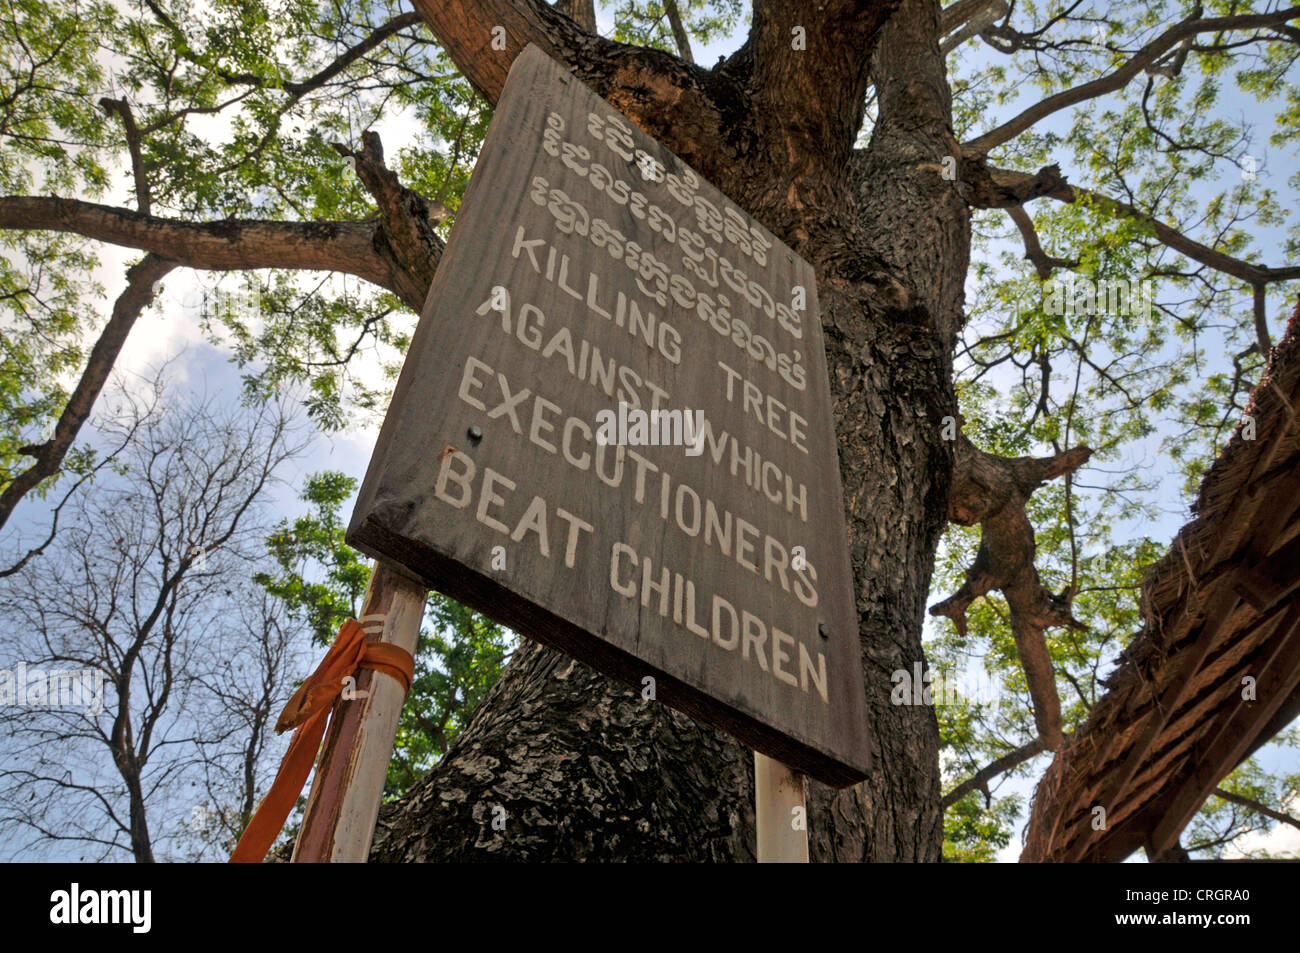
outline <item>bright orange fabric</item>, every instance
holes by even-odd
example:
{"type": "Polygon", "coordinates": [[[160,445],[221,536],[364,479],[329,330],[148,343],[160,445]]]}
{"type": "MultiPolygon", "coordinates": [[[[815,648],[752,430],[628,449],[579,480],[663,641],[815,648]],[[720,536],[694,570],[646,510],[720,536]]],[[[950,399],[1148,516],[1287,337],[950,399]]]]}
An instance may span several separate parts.
{"type": "Polygon", "coordinates": [[[295,733],[271,788],[258,807],[233,852],[229,862],[261,862],[281,830],[309,775],[326,729],[332,706],[343,690],[346,678],[362,667],[381,671],[400,681],[408,693],[414,671],[414,658],[396,645],[366,641],[363,627],[353,618],[343,624],[338,635],[315,672],[305,680],[288,702],[276,725],[277,734],[296,727],[295,733]]]}

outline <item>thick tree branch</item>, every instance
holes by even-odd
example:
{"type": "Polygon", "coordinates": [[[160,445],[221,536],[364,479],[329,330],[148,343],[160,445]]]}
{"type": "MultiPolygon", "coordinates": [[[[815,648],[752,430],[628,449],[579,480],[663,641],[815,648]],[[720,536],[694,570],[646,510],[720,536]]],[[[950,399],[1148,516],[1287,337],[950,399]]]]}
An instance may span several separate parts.
{"type": "Polygon", "coordinates": [[[1043,739],[1039,737],[1019,748],[995,760],[968,779],[958,785],[942,798],[942,806],[945,810],[958,802],[973,790],[987,790],[988,783],[999,775],[1034,757],[1046,749],[1043,739]]]}
{"type": "Polygon", "coordinates": [[[676,0],[665,0],[665,13],[669,23],[679,55],[685,62],[693,64],[695,62],[688,35],[676,0]]]}
{"type": "Polygon", "coordinates": [[[966,609],[977,599],[994,589],[1002,590],[1010,610],[1012,631],[1033,703],[1035,720],[1040,738],[1049,750],[1057,750],[1063,740],[1059,701],[1052,662],[1046,645],[1045,630],[1058,626],[1083,627],[1071,614],[1072,592],[1054,594],[1043,585],[1034,564],[1036,541],[1025,508],[1032,493],[1046,481],[1072,472],[1089,460],[1092,450],[1082,446],[1044,458],[1002,458],[977,449],[963,434],[958,433],[955,448],[954,482],[949,507],[949,520],[962,525],[982,525],[981,546],[961,588],[952,596],[929,609],[932,616],[951,618],[960,633],[966,634],[966,609]]]}
{"type": "Polygon", "coordinates": [[[116,113],[121,119],[131,160],[137,200],[137,211],[145,215],[151,214],[151,199],[150,190],[145,172],[142,154],[141,134],[136,124],[129,104],[125,98],[115,100],[105,96],[100,101],[101,107],[110,115],[116,113]]]}
{"type": "Polygon", "coordinates": [[[989,9],[1005,5],[1005,0],[957,0],[942,9],[940,17],[940,36],[946,36],[963,26],[989,9]]]}
{"type": "Polygon", "coordinates": [[[1193,17],[1173,26],[1148,43],[1122,65],[1104,76],[1048,97],[997,128],[962,145],[962,151],[968,155],[986,154],[992,149],[1011,140],[1044,118],[1071,106],[1120,89],[1151,66],[1183,40],[1201,33],[1218,33],[1245,29],[1275,27],[1300,16],[1300,6],[1268,13],[1205,18],[1193,17]]]}
{"type": "Polygon", "coordinates": [[[595,33],[597,29],[594,0],[555,0],[554,6],[559,11],[570,18],[580,27],[590,33],[595,33]]]}
{"type": "MultiPolygon", "coordinates": [[[[139,214],[125,209],[60,197],[0,196],[0,229],[47,230],[76,233],[88,238],[165,255],[177,265],[203,270],[225,271],[269,268],[333,271],[354,275],[396,293],[409,308],[420,311],[428,286],[401,266],[378,221],[308,222],[240,220],[194,223],[139,214]]],[[[440,243],[429,250],[433,265],[442,248],[440,243]]]]}
{"type": "Polygon", "coordinates": [[[940,29],[943,40],[940,48],[941,54],[946,55],[969,39],[981,33],[1010,11],[1010,7],[1005,0],[960,0],[944,9],[941,14],[940,29]]]}
{"type": "Polygon", "coordinates": [[[1075,199],[1073,187],[1068,184],[1056,164],[1049,165],[1032,174],[1000,169],[990,165],[981,157],[963,157],[960,161],[960,181],[963,195],[971,206],[978,208],[1008,208],[1021,205],[1036,198],[1048,196],[1071,202],[1075,199]]]}
{"type": "MultiPolygon", "coordinates": [[[[340,271],[356,275],[393,291],[418,313],[444,247],[433,226],[449,217],[446,208],[404,187],[384,163],[379,135],[367,132],[361,153],[336,144],[335,149],[352,160],[356,171],[379,205],[380,222],[315,223],[232,221],[198,224],[179,222],[81,201],[38,197],[0,197],[0,228],[44,229],[74,232],[90,238],[149,251],[143,260],[128,271],[128,282],[49,441],[22,449],[36,462],[16,476],[0,495],[0,528],[26,494],[58,471],[110,373],[135,320],[154,297],[154,284],[175,267],[184,266],[207,270],[240,270],[274,267],[293,269],[340,271]]],[[[104,107],[118,110],[128,126],[128,140],[139,143],[125,103],[104,107]]],[[[147,186],[139,200],[148,208],[147,186]]]]}
{"type": "Polygon", "coordinates": [[[582,61],[594,55],[603,57],[629,48],[594,36],[580,27],[571,17],[539,0],[414,0],[413,5],[430,26],[438,41],[471,85],[494,106],[499,98],[512,62],[529,43],[536,44],[551,57],[577,71],[582,61]]]}
{"type": "Polygon", "coordinates": [[[857,133],[862,126],[872,56],[882,27],[899,7],[902,0],[831,0],[824,2],[777,0],[754,0],[752,29],[739,58],[748,55],[752,62],[749,84],[755,107],[779,131],[776,141],[795,155],[825,155],[826,165],[839,169],[846,165],[857,133]]]}
{"type": "Polygon", "coordinates": [[[19,452],[34,458],[34,464],[16,475],[0,495],[0,527],[4,526],[20,501],[43,481],[57,473],[108,378],[130,331],[139,315],[156,296],[156,283],[177,266],[175,262],[150,253],[127,271],[127,285],[116,301],[110,318],[91,352],[88,362],[76,387],[64,407],[50,439],[40,444],[22,447],[19,452]]]}
{"type": "MultiPolygon", "coordinates": [[[[937,43],[941,12],[937,0],[905,0],[883,28],[872,58],[870,77],[876,93],[877,113],[868,147],[855,153],[849,163],[865,253],[855,253],[858,263],[879,259],[887,276],[880,284],[898,289],[892,309],[910,323],[929,323],[939,334],[940,348],[949,353],[964,319],[964,267],[955,270],[949,263],[969,261],[969,208],[959,189],[941,176],[960,152],[952,131],[952,103],[945,64],[937,43]],[[925,215],[939,225],[920,240],[910,224],[925,215]]],[[[845,229],[836,228],[826,243],[834,244],[845,229]]]]}
{"type": "Polygon", "coordinates": [[[499,96],[514,57],[530,42],[568,68],[581,80],[735,199],[753,185],[755,174],[739,178],[740,158],[752,151],[770,152],[784,200],[790,181],[842,174],[863,116],[869,62],[877,34],[901,0],[804,0],[791,4],[760,0],[755,6],[753,27],[745,45],[719,68],[708,71],[662,51],[616,43],[588,33],[554,7],[537,0],[413,0],[442,45],[471,84],[493,104],[499,96]]]}
{"type": "Polygon", "coordinates": [[[1253,316],[1260,356],[1266,360],[1272,348],[1272,344],[1267,322],[1266,295],[1265,284],[1257,281],[1252,288],[1253,316]]]}

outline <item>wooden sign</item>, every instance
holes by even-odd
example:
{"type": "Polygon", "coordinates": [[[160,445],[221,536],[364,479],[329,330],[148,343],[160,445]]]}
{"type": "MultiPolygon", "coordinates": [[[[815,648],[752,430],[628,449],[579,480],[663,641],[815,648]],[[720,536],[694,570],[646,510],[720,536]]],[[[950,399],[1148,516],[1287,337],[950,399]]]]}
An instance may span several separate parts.
{"type": "Polygon", "coordinates": [[[741,209],[533,46],[515,60],[428,297],[353,515],[348,541],[510,627],[628,683],[645,702],[670,704],[831,785],[846,786],[865,777],[869,755],[856,610],[813,269],[741,209]]]}

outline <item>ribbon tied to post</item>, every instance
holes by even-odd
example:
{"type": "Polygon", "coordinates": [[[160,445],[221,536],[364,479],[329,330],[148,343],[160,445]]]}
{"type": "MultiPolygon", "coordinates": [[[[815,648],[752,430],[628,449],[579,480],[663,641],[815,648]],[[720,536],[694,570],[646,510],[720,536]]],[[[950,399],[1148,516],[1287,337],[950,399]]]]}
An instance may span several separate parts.
{"type": "Polygon", "coordinates": [[[351,677],[361,668],[385,673],[401,683],[405,693],[409,691],[414,672],[414,657],[396,644],[367,641],[364,627],[356,619],[348,619],[317,668],[302,684],[288,701],[275,726],[278,733],[296,729],[276,777],[243,833],[230,859],[232,863],[255,863],[263,860],[283,826],[310,772],[326,730],[331,710],[351,677]]]}

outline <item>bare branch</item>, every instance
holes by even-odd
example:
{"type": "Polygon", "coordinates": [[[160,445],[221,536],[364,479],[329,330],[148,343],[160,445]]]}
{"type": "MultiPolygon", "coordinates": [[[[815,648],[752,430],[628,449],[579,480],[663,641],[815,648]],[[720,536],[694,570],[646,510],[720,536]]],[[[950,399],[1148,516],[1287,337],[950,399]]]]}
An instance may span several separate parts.
{"type": "MultiPolygon", "coordinates": [[[[0,824],[25,826],[45,840],[107,836],[113,849],[129,848],[137,862],[154,860],[156,831],[170,831],[172,823],[157,824],[182,777],[211,770],[213,755],[220,771],[248,753],[230,751],[224,739],[234,736],[245,678],[220,620],[246,604],[230,587],[260,550],[266,532],[265,493],[286,460],[303,450],[284,405],[263,405],[249,418],[246,410],[212,414],[210,402],[181,406],[166,392],[160,372],[143,407],[131,391],[121,392],[131,409],[101,429],[127,438],[124,472],[91,495],[79,495],[69,527],[59,535],[52,552],[0,586],[0,604],[14,621],[23,655],[37,663],[74,662],[106,680],[93,690],[98,708],[20,711],[6,723],[6,734],[30,737],[38,767],[51,766],[54,772],[0,772],[0,824]],[[203,662],[224,690],[213,698],[196,689],[203,662]],[[200,543],[213,565],[196,562],[195,543],[200,543]],[[46,823],[46,803],[60,808],[54,824],[46,823]],[[155,413],[163,396],[171,398],[164,413],[155,413]],[[111,764],[119,780],[111,781],[104,769],[111,764]],[[57,591],[58,599],[32,597],[57,591]]],[[[281,639],[276,668],[282,672],[288,643],[281,639]]]]}
{"type": "Polygon", "coordinates": [[[30,548],[11,565],[0,569],[0,580],[22,571],[36,557],[45,552],[57,537],[61,518],[64,510],[77,494],[80,488],[107,467],[114,464],[118,457],[134,437],[142,418],[138,414],[119,435],[115,445],[100,453],[94,466],[81,473],[75,481],[65,489],[60,499],[50,507],[50,527],[44,539],[30,548]]]}

